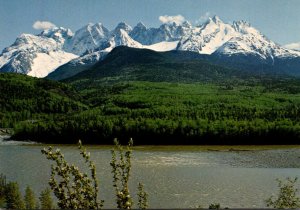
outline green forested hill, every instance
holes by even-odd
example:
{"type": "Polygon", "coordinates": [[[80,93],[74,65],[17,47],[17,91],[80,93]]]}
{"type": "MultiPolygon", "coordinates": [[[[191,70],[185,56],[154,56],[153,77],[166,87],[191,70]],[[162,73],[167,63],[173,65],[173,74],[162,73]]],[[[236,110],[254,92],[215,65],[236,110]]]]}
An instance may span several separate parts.
{"type": "Polygon", "coordinates": [[[100,62],[91,68],[61,83],[19,75],[7,74],[1,75],[1,98],[7,98],[1,101],[1,122],[3,127],[13,126],[15,131],[13,138],[55,143],[75,143],[80,139],[85,143],[111,144],[114,137],[126,142],[131,136],[136,144],[283,144],[300,143],[300,80],[291,77],[257,74],[226,68],[208,63],[197,57],[193,53],[187,54],[178,52],[158,53],[148,50],[119,48],[112,52],[104,61],[100,62]]]}
{"type": "Polygon", "coordinates": [[[145,49],[138,49],[121,46],[113,49],[104,60],[97,63],[89,69],[82,72],[64,81],[71,82],[80,81],[82,86],[83,84],[98,83],[111,83],[129,81],[140,81],[163,82],[213,82],[237,78],[243,78],[253,76],[250,72],[227,68],[217,65],[215,65],[205,60],[204,61],[205,55],[201,55],[197,53],[182,51],[158,52],[145,49]]]}
{"type": "Polygon", "coordinates": [[[47,118],[56,114],[59,115],[76,112],[86,109],[88,107],[80,102],[80,95],[74,91],[72,87],[68,85],[48,80],[34,78],[25,75],[10,73],[0,73],[0,127],[12,127],[18,122],[26,121],[35,122],[43,118],[47,118]]]}

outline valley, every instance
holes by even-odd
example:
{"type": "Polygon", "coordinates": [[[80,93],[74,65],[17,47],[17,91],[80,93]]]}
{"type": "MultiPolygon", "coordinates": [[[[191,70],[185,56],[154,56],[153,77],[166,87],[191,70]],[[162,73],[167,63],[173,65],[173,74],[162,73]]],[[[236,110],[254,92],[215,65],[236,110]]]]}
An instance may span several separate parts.
{"type": "Polygon", "coordinates": [[[299,110],[300,106],[300,51],[287,49],[266,38],[262,33],[245,21],[223,22],[219,17],[215,16],[200,25],[194,26],[187,21],[180,24],[175,23],[163,24],[158,28],[147,28],[143,23],[139,23],[133,28],[124,22],[120,22],[113,30],[109,30],[100,23],[86,25],[74,33],[70,30],[59,27],[46,30],[37,35],[23,34],[17,38],[14,44],[4,49],[0,57],[0,86],[1,101],[0,127],[13,128],[14,132],[12,138],[18,140],[30,140],[47,143],[76,143],[80,138],[84,143],[95,144],[112,144],[112,139],[117,138],[122,142],[127,142],[130,137],[134,138],[136,144],[174,145],[211,144],[298,144],[300,137],[299,110]],[[39,79],[28,76],[45,77],[39,79]]]}
{"type": "Polygon", "coordinates": [[[109,54],[105,60],[99,62],[87,70],[60,82],[7,73],[1,74],[0,84],[2,104],[1,127],[14,127],[13,139],[30,140],[47,143],[76,143],[80,138],[84,143],[93,144],[112,144],[112,139],[117,138],[122,142],[126,142],[132,137],[137,145],[218,144],[298,144],[300,136],[299,130],[300,80],[294,77],[262,74],[228,68],[213,64],[201,58],[192,58],[195,54],[167,52],[160,53],[149,50],[124,47],[117,47],[109,54]]]}

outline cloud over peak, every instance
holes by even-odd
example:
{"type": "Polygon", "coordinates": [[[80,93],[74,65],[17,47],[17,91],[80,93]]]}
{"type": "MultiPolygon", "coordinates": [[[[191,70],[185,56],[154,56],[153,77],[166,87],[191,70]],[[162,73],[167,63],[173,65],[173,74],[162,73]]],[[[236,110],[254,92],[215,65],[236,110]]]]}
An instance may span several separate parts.
{"type": "Polygon", "coordinates": [[[45,30],[50,29],[56,27],[56,25],[48,21],[36,21],[32,26],[34,29],[39,30],[45,30]]]}
{"type": "Polygon", "coordinates": [[[201,15],[199,19],[194,22],[197,24],[201,24],[209,19],[210,16],[211,18],[211,13],[210,12],[206,12],[202,15],[201,15]]]}
{"type": "Polygon", "coordinates": [[[159,16],[159,20],[163,23],[173,23],[180,24],[184,22],[185,20],[185,18],[181,15],[171,16],[165,15],[163,16],[159,16]]]}
{"type": "Polygon", "coordinates": [[[300,52],[300,42],[296,43],[291,43],[283,46],[289,49],[295,50],[299,50],[300,52]]]}

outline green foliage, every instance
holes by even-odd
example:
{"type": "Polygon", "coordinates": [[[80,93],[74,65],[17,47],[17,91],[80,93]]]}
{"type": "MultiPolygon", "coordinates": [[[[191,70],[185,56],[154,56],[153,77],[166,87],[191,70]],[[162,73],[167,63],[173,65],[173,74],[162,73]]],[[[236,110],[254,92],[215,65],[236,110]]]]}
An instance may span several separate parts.
{"type": "Polygon", "coordinates": [[[144,187],[142,183],[139,183],[138,186],[138,209],[147,209],[148,205],[148,194],[144,191],[144,187]]]}
{"type": "Polygon", "coordinates": [[[28,185],[25,190],[25,194],[24,198],[25,206],[26,209],[36,209],[36,206],[37,202],[33,191],[28,185]]]}
{"type": "Polygon", "coordinates": [[[6,176],[2,174],[0,174],[0,208],[4,207],[5,205],[5,194],[7,182],[6,181],[6,176]]]}
{"type": "Polygon", "coordinates": [[[40,209],[53,209],[54,207],[53,201],[51,195],[51,190],[48,188],[47,188],[41,192],[40,195],[39,199],[40,201],[40,209]]]}
{"type": "MultiPolygon", "coordinates": [[[[79,147],[80,153],[90,169],[91,179],[87,174],[82,172],[74,165],[69,163],[64,159],[64,155],[57,149],[55,152],[51,147],[42,150],[42,153],[46,155],[47,159],[52,160],[55,164],[51,164],[51,175],[49,183],[51,188],[58,200],[58,207],[65,209],[99,209],[103,206],[104,200],[98,201],[98,181],[96,175],[96,171],[95,164],[90,159],[90,153],[87,153],[85,148],[82,145],[80,140],[79,143],[79,147]]],[[[110,164],[112,166],[113,180],[113,185],[115,189],[117,198],[116,200],[118,209],[131,209],[133,204],[129,191],[128,184],[131,167],[131,153],[132,139],[131,139],[124,153],[123,148],[116,139],[115,142],[119,157],[117,160],[117,155],[115,150],[112,150],[112,160],[110,164]]],[[[147,202],[147,194],[144,190],[143,185],[139,183],[138,190],[138,200],[139,198],[138,206],[142,209],[146,209],[148,205],[147,202]]]]}
{"type": "Polygon", "coordinates": [[[115,187],[117,208],[120,209],[131,209],[133,205],[133,203],[129,190],[128,183],[130,175],[131,165],[131,158],[132,152],[130,148],[131,147],[133,142],[131,138],[125,152],[124,154],[123,148],[115,138],[114,142],[117,148],[118,153],[119,155],[119,159],[117,158],[117,154],[115,150],[111,151],[112,155],[112,159],[110,164],[112,168],[113,180],[113,187],[115,187]]]}
{"type": "Polygon", "coordinates": [[[289,209],[300,208],[300,199],[297,194],[298,190],[295,186],[296,181],[297,183],[297,178],[293,179],[289,178],[287,178],[284,183],[282,180],[277,179],[278,183],[279,191],[278,195],[275,198],[272,196],[266,200],[266,203],[268,207],[270,207],[280,209],[289,209]]]}
{"type": "MultiPolygon", "coordinates": [[[[208,209],[230,209],[228,207],[222,208],[220,204],[221,203],[213,203],[209,205],[208,209]]],[[[195,207],[197,208],[195,209],[207,209],[205,208],[204,208],[200,205],[199,205],[195,207]]]]}
{"type": "Polygon", "coordinates": [[[237,143],[242,144],[277,143],[276,138],[284,137],[290,141],[284,143],[298,143],[300,136],[300,105],[299,94],[288,94],[284,89],[269,91],[263,86],[233,84],[233,90],[224,90],[220,88],[224,85],[208,84],[182,84],[166,83],[132,82],[133,83],[116,84],[112,86],[103,86],[81,92],[82,96],[91,107],[89,110],[84,111],[34,122],[21,122],[15,124],[15,138],[37,140],[46,139],[46,142],[57,143],[74,143],[79,138],[86,142],[102,144],[110,144],[113,137],[117,137],[121,142],[132,136],[136,140],[136,144],[228,144],[237,143]],[[70,142],[65,141],[70,138],[70,142]]]}
{"type": "Polygon", "coordinates": [[[89,80],[100,80],[103,82],[108,83],[122,81],[138,81],[165,82],[193,82],[219,80],[231,77],[235,72],[235,75],[248,75],[244,72],[231,69],[216,65],[203,60],[204,56],[191,52],[159,52],[143,49],[134,49],[123,46],[114,49],[102,62],[98,62],[89,69],[82,72],[66,80],[69,81],[75,81],[88,79],[89,80]]]}
{"type": "Polygon", "coordinates": [[[49,115],[59,115],[78,111],[86,108],[87,107],[80,102],[80,96],[68,85],[48,80],[29,77],[29,76],[11,73],[0,73],[0,127],[13,127],[16,122],[24,121],[28,121],[28,123],[34,123],[42,119],[49,117],[49,115]]]}
{"type": "Polygon", "coordinates": [[[300,80],[283,76],[279,77],[246,75],[234,70],[208,64],[202,60],[191,60],[188,55],[188,62],[182,64],[180,56],[170,52],[168,55],[147,51],[140,60],[135,55],[141,52],[133,49],[128,55],[128,59],[121,56],[126,50],[118,49],[117,56],[112,57],[95,67],[95,72],[91,71],[89,75],[72,80],[68,85],[62,83],[27,77],[23,75],[0,74],[0,127],[14,127],[14,139],[40,141],[51,143],[76,143],[79,138],[88,143],[103,144],[111,144],[111,139],[117,137],[121,143],[133,136],[136,144],[282,144],[285,138],[285,144],[298,144],[300,139],[300,80]],[[148,61],[154,61],[159,63],[152,64],[148,61]]]}
{"type": "Polygon", "coordinates": [[[5,192],[6,208],[11,209],[24,209],[25,207],[24,202],[23,200],[20,192],[18,183],[14,182],[10,182],[6,185],[5,190],[5,192]]]}
{"type": "MultiPolygon", "coordinates": [[[[122,145],[121,146],[116,138],[114,141],[116,149],[111,150],[112,155],[112,159],[110,164],[112,168],[113,180],[113,187],[115,188],[117,209],[132,209],[133,205],[133,201],[129,191],[128,182],[129,182],[131,167],[131,161],[132,153],[131,146],[133,145],[133,141],[131,138],[125,150],[122,145]]],[[[138,186],[138,209],[146,209],[148,206],[148,194],[144,190],[143,184],[139,183],[138,186]]]]}
{"type": "Polygon", "coordinates": [[[79,147],[80,153],[88,166],[91,174],[91,179],[87,174],[80,171],[78,167],[73,164],[69,164],[64,158],[64,156],[58,148],[55,152],[50,146],[48,149],[43,149],[42,153],[46,155],[47,159],[51,160],[55,163],[51,167],[51,177],[49,183],[51,188],[58,200],[58,206],[63,209],[100,209],[103,205],[103,201],[98,201],[98,181],[96,175],[96,171],[95,164],[90,159],[90,154],[86,152],[85,148],[83,148],[79,140],[79,147]]]}
{"type": "Polygon", "coordinates": [[[209,207],[209,209],[221,209],[221,207],[219,203],[213,203],[215,204],[210,204],[209,207]]]}

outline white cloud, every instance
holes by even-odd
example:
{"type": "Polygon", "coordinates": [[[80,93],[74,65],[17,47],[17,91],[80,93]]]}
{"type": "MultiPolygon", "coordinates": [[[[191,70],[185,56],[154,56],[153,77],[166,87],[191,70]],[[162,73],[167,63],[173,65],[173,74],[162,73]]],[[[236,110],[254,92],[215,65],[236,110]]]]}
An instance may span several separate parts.
{"type": "Polygon", "coordinates": [[[205,12],[202,16],[201,15],[199,19],[195,21],[196,24],[200,24],[208,20],[209,17],[211,17],[211,13],[209,12],[205,12]]]}
{"type": "Polygon", "coordinates": [[[163,16],[159,16],[159,20],[163,23],[173,23],[180,24],[184,22],[185,20],[185,18],[181,15],[171,16],[165,15],[163,16]]]}
{"type": "Polygon", "coordinates": [[[294,50],[300,50],[300,42],[298,43],[291,43],[283,46],[286,48],[294,50]]]}
{"type": "Polygon", "coordinates": [[[45,30],[50,29],[56,27],[56,25],[48,21],[36,21],[32,26],[34,29],[39,30],[45,30]]]}

